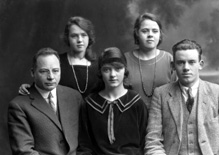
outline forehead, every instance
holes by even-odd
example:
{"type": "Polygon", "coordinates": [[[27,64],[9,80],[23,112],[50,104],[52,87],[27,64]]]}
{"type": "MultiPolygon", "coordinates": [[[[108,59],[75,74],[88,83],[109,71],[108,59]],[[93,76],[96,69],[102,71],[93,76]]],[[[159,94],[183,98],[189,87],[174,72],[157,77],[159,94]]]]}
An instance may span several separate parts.
{"type": "Polygon", "coordinates": [[[37,68],[60,68],[60,63],[58,58],[54,55],[47,55],[45,56],[39,56],[37,59],[37,63],[36,61],[37,65],[37,68]]]}
{"type": "Polygon", "coordinates": [[[197,49],[190,49],[186,50],[180,50],[176,51],[175,56],[175,60],[199,60],[199,53],[197,49]]]}
{"type": "Polygon", "coordinates": [[[156,21],[150,20],[151,19],[146,19],[142,21],[140,25],[140,29],[145,28],[154,28],[159,29],[159,26],[156,21]]]}
{"type": "Polygon", "coordinates": [[[74,25],[71,25],[69,29],[69,33],[86,33],[84,30],[77,25],[73,24],[74,25]]]}

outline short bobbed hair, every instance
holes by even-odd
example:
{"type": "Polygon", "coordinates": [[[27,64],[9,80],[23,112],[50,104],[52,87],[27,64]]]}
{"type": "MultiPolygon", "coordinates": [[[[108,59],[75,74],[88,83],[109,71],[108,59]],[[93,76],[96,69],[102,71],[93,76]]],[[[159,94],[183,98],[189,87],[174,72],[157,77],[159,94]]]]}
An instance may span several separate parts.
{"type": "Polygon", "coordinates": [[[88,34],[89,40],[88,46],[86,50],[85,57],[86,59],[91,60],[95,59],[95,56],[91,49],[93,44],[95,43],[95,34],[94,27],[91,21],[82,17],[78,16],[73,16],[75,17],[70,17],[65,27],[63,38],[63,39],[66,44],[66,45],[70,47],[69,38],[69,32],[70,28],[72,25],[76,25],[86,32],[88,34]]]}
{"type": "Polygon", "coordinates": [[[137,34],[137,33],[141,26],[141,24],[143,21],[148,19],[153,21],[157,23],[159,27],[160,31],[160,38],[157,46],[158,46],[162,43],[163,39],[163,33],[162,26],[161,22],[156,15],[149,13],[145,13],[140,15],[139,15],[135,22],[134,27],[134,32],[133,32],[135,44],[139,45],[140,41],[139,43],[139,38],[137,34]]]}
{"type": "Polygon", "coordinates": [[[109,47],[111,48],[106,48],[101,54],[99,57],[98,62],[98,73],[99,81],[97,85],[94,89],[94,92],[98,92],[104,89],[105,87],[104,80],[103,82],[101,71],[102,66],[106,65],[104,64],[109,64],[116,67],[124,67],[125,69],[124,78],[123,83],[125,88],[131,88],[131,87],[127,81],[129,73],[128,69],[127,68],[127,62],[126,58],[124,54],[121,50],[116,47],[109,47]]]}

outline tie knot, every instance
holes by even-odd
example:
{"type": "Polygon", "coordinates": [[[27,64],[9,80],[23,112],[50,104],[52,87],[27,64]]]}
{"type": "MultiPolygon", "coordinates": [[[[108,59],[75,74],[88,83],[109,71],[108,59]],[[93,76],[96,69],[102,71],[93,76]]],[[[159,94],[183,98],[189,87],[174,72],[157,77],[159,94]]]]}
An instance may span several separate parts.
{"type": "Polygon", "coordinates": [[[192,88],[190,86],[189,89],[188,88],[187,93],[188,97],[193,97],[192,90],[192,88]]]}
{"type": "Polygon", "coordinates": [[[51,99],[53,96],[51,92],[50,92],[48,96],[48,99],[51,99]]]}

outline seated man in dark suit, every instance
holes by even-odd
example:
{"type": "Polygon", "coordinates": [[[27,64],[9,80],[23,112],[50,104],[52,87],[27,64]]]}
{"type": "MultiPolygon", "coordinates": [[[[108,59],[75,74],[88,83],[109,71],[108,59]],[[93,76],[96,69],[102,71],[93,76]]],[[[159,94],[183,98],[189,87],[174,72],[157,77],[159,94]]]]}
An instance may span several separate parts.
{"type": "Polygon", "coordinates": [[[28,154],[33,155],[75,155],[78,144],[78,123],[79,109],[83,101],[83,100],[79,92],[70,88],[58,85],[60,78],[60,63],[58,53],[50,48],[43,48],[37,52],[33,59],[31,74],[34,80],[34,82],[29,90],[30,94],[28,95],[20,95],[13,99],[9,105],[8,118],[8,126],[10,138],[10,142],[13,154],[26,155],[28,154]]]}

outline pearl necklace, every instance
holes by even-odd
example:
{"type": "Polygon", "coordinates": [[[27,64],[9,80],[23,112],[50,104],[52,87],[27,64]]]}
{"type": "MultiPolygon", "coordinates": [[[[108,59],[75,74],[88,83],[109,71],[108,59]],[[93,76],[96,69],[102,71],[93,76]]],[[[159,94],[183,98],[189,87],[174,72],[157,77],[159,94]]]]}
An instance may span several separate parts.
{"type": "Polygon", "coordinates": [[[81,94],[85,93],[87,89],[88,83],[88,75],[89,77],[88,70],[88,65],[86,61],[86,64],[87,68],[86,73],[86,84],[84,90],[81,90],[79,85],[77,77],[74,69],[74,65],[71,64],[68,56],[68,60],[73,72],[73,73],[76,83],[78,90],[81,94]]]}
{"type": "Polygon", "coordinates": [[[154,74],[153,81],[152,90],[150,94],[148,95],[145,88],[143,80],[143,78],[142,73],[143,75],[141,65],[140,61],[141,61],[139,57],[139,51],[138,53],[138,57],[139,69],[141,81],[143,89],[144,94],[149,98],[153,96],[154,91],[155,87],[156,72],[156,64],[157,56],[155,51],[155,61],[154,74]]]}

